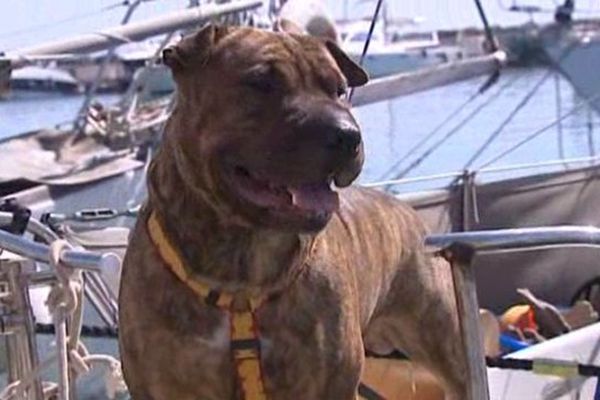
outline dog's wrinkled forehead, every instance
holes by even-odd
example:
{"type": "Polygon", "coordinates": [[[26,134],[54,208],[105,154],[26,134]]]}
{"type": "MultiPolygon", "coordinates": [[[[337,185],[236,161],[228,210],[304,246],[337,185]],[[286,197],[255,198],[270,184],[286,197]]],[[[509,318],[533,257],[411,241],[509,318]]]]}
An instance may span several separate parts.
{"type": "Polygon", "coordinates": [[[360,86],[368,80],[366,73],[350,59],[333,43],[302,35],[270,32],[251,28],[220,27],[209,25],[197,33],[187,37],[174,47],[166,49],[163,55],[164,62],[176,73],[195,72],[205,66],[216,65],[220,68],[228,68],[234,71],[242,71],[256,67],[272,68],[282,75],[292,77],[296,81],[313,76],[326,81],[346,79],[348,86],[360,86]]]}
{"type": "Polygon", "coordinates": [[[275,33],[253,30],[249,31],[241,30],[223,40],[222,46],[218,46],[215,56],[217,62],[222,61],[226,64],[237,64],[241,66],[251,67],[260,64],[269,65],[281,70],[286,73],[296,73],[303,74],[322,71],[329,74],[338,74],[343,77],[333,58],[327,51],[325,46],[316,39],[283,33],[275,33]],[[218,51],[220,47],[223,51],[218,51]]]}

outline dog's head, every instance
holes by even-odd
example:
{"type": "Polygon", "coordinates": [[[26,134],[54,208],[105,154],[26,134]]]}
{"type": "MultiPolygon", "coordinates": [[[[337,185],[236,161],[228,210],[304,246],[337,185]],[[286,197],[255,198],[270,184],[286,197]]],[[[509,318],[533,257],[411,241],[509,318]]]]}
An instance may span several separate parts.
{"type": "Polygon", "coordinates": [[[185,38],[176,45],[164,50],[163,62],[171,68],[178,88],[178,104],[167,126],[165,137],[174,153],[178,171],[187,185],[191,185],[220,216],[238,224],[302,232],[322,230],[338,206],[338,198],[333,186],[342,187],[350,185],[362,170],[363,149],[359,127],[350,112],[345,96],[348,87],[364,85],[368,79],[366,73],[354,63],[333,43],[302,35],[269,32],[250,28],[209,26],[185,38]]]}

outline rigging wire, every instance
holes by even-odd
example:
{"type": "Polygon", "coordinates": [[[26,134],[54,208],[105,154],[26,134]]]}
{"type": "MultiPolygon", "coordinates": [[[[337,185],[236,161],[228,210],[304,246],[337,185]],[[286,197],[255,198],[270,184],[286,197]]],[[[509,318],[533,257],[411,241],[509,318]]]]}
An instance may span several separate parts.
{"type": "Polygon", "coordinates": [[[453,119],[457,116],[471,103],[479,96],[484,93],[498,81],[500,74],[498,70],[486,79],[486,80],[479,88],[477,91],[470,96],[453,111],[449,114],[433,129],[409,150],[384,173],[381,176],[380,180],[385,180],[387,176],[396,170],[413,154],[417,151],[432,138],[453,119]]]}
{"type": "Polygon", "coordinates": [[[500,87],[500,89],[489,97],[472,111],[440,139],[431,146],[409,165],[390,179],[394,180],[402,178],[428,158],[432,153],[457,133],[468,123],[485,108],[498,98],[504,91],[515,83],[519,79],[518,75],[500,87]]]}
{"type": "MultiPolygon", "coordinates": [[[[374,12],[370,25],[367,38],[366,39],[364,45],[359,62],[359,64],[362,68],[362,66],[370,44],[374,30],[381,8],[382,8],[383,0],[378,0],[374,12]]],[[[354,87],[350,89],[348,97],[348,101],[350,104],[354,93],[354,87]]]]}
{"type": "MultiPolygon", "coordinates": [[[[515,78],[506,84],[495,94],[479,106],[457,125],[406,168],[391,179],[398,179],[404,176],[419,165],[440,146],[458,132],[468,122],[484,108],[493,101],[502,93],[503,89],[511,85],[517,79],[515,78]]],[[[392,170],[397,169],[409,155],[419,148],[432,137],[447,123],[457,115],[480,94],[496,83],[500,76],[500,69],[498,68],[488,79],[481,88],[454,112],[445,119],[431,132],[412,149],[400,160],[386,172],[382,179],[392,170]]],[[[484,26],[488,52],[492,53],[498,50],[498,45],[480,0],[475,0],[475,2],[479,16],[484,26]]]]}
{"type": "Polygon", "coordinates": [[[94,11],[72,15],[66,18],[29,27],[6,32],[0,35],[0,39],[8,38],[34,32],[61,24],[67,23],[86,18],[90,18],[102,13],[121,7],[129,5],[130,1],[128,0],[125,0],[105,6],[94,11]]]}
{"type": "Polygon", "coordinates": [[[489,136],[483,144],[471,157],[466,163],[463,168],[463,170],[469,169],[472,165],[498,137],[515,117],[529,102],[537,92],[542,85],[551,77],[553,71],[549,69],[542,77],[529,91],[513,109],[508,115],[500,124],[489,136]]]}
{"type": "Polygon", "coordinates": [[[567,118],[591,103],[600,99],[600,91],[594,95],[586,99],[582,99],[579,103],[566,113],[561,116],[557,119],[539,129],[509,148],[495,156],[479,167],[479,170],[483,169],[498,161],[527,143],[536,138],[567,118]]]}
{"type": "Polygon", "coordinates": [[[417,143],[411,148],[383,174],[381,176],[378,180],[384,180],[392,173],[396,170],[413,154],[417,151],[433,137],[452,120],[457,116],[471,103],[481,94],[477,92],[471,95],[445,118],[417,143]]]}
{"type": "Polygon", "coordinates": [[[590,156],[593,157],[595,156],[595,147],[593,134],[594,132],[593,124],[594,126],[593,119],[593,112],[590,106],[587,109],[587,125],[586,123],[587,131],[587,135],[589,151],[590,156]]]}
{"type": "MultiPolygon", "coordinates": [[[[562,96],[560,82],[560,75],[556,72],[554,73],[555,91],[556,117],[559,118],[562,113],[562,96]]],[[[563,125],[561,120],[557,124],[557,143],[559,156],[560,160],[565,158],[564,144],[563,125]]]]}

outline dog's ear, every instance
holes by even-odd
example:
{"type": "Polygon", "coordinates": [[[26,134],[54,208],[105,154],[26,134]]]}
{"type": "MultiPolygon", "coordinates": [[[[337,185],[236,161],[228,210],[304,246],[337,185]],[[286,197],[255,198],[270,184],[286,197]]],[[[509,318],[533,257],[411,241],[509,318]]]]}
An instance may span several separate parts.
{"type": "Polygon", "coordinates": [[[352,60],[331,40],[326,40],[325,43],[326,47],[336,62],[338,66],[346,78],[350,87],[354,87],[361,86],[367,83],[369,79],[367,72],[352,60]]]}
{"type": "Polygon", "coordinates": [[[201,66],[205,64],[215,43],[222,37],[226,35],[228,31],[228,27],[218,26],[213,24],[209,24],[197,32],[185,37],[176,45],[165,48],[162,53],[162,62],[175,72],[181,71],[192,66],[201,66]]]}

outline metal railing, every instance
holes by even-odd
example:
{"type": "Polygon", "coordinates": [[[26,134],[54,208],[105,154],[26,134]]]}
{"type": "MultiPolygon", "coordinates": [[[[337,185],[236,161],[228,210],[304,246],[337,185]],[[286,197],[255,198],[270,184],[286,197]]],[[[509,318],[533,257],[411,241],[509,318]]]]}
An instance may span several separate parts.
{"type": "Polygon", "coordinates": [[[478,252],[490,252],[519,251],[543,248],[572,246],[587,247],[600,247],[600,229],[592,226],[557,226],[555,227],[543,227],[507,229],[484,231],[477,231],[459,232],[446,234],[430,235],[426,240],[426,245],[435,250],[441,250],[457,243],[468,245],[478,252]]]}
{"type": "Polygon", "coordinates": [[[463,350],[467,358],[468,380],[469,384],[467,400],[489,400],[489,392],[479,317],[479,307],[476,290],[476,286],[472,263],[473,257],[479,252],[492,253],[496,252],[519,251],[571,246],[600,248],[600,228],[586,226],[557,226],[559,227],[506,229],[487,231],[474,231],[432,235],[426,238],[425,243],[430,251],[438,252],[450,262],[458,311],[463,350]]]}
{"type": "MultiPolygon", "coordinates": [[[[103,320],[108,326],[117,327],[117,300],[115,295],[108,290],[106,282],[101,279],[100,275],[115,273],[120,269],[120,261],[119,257],[111,253],[100,254],[96,253],[75,251],[64,251],[60,260],[66,265],[87,271],[85,291],[87,298],[103,320]]],[[[48,248],[42,244],[30,241],[22,237],[10,234],[0,230],[0,248],[43,263],[48,263],[48,248]]],[[[26,231],[40,238],[46,243],[50,243],[61,238],[56,233],[38,220],[31,218],[27,223],[26,231]]],[[[28,275],[28,279],[31,284],[48,284],[54,282],[56,278],[53,271],[38,271],[28,275]]],[[[57,218],[50,221],[55,224],[74,218],[81,217],[82,220],[92,220],[91,217],[77,213],[72,216],[65,216],[61,214],[56,214],[57,218]]],[[[14,214],[7,212],[0,212],[0,226],[10,224],[14,214]]],[[[132,209],[126,212],[133,212],[136,210],[132,209]]]]}
{"type": "MultiPolygon", "coordinates": [[[[9,396],[31,400],[36,400],[44,398],[42,387],[38,373],[40,366],[35,336],[35,326],[32,307],[29,297],[29,287],[38,284],[50,284],[57,281],[56,271],[25,268],[20,258],[3,257],[2,251],[6,251],[28,259],[50,264],[50,246],[35,242],[27,237],[16,235],[0,230],[0,278],[3,296],[0,305],[1,335],[6,337],[9,384],[6,389],[29,383],[23,391],[9,396]]],[[[90,272],[104,272],[117,273],[120,267],[120,257],[110,253],[104,254],[75,250],[64,250],[58,255],[62,265],[69,268],[80,269],[89,272],[88,284],[83,286],[86,294],[105,322],[116,322],[116,300],[105,294],[104,285],[99,277],[90,272]]],[[[39,237],[48,244],[59,239],[58,235],[35,219],[30,219],[25,231],[39,237]]],[[[10,223],[13,217],[12,213],[0,212],[0,226],[10,223]]],[[[58,385],[59,390],[70,384],[67,378],[58,385]]],[[[62,375],[69,376],[68,368],[63,368],[62,375]]],[[[83,308],[78,311],[77,319],[82,318],[83,308]]]]}
{"type": "MultiPolygon", "coordinates": [[[[543,228],[525,228],[462,232],[431,235],[426,238],[425,245],[429,251],[437,252],[447,259],[451,266],[462,337],[463,351],[467,358],[469,390],[467,400],[478,400],[489,399],[487,375],[479,322],[479,306],[476,293],[476,287],[472,264],[473,257],[478,253],[484,252],[488,253],[510,251],[521,251],[568,246],[593,247],[600,248],[600,228],[586,226],[559,226],[543,228]]],[[[33,242],[23,237],[0,231],[0,248],[22,256],[47,263],[49,247],[43,244],[33,242]]],[[[120,262],[117,256],[109,254],[102,255],[85,251],[69,251],[61,253],[61,260],[68,266],[93,271],[99,271],[105,268],[114,268],[114,263],[120,262]]],[[[28,230],[46,238],[50,241],[57,238],[54,233],[38,222],[32,219],[29,223],[28,230]]],[[[8,215],[0,212],[0,224],[8,222],[8,215]]]]}
{"type": "MultiPolygon", "coordinates": [[[[60,260],[67,266],[84,270],[98,272],[109,269],[114,269],[114,265],[119,265],[120,261],[116,255],[110,253],[104,254],[100,254],[84,251],[64,250],[60,256],[60,260]]],[[[34,242],[20,236],[14,235],[0,230],[0,248],[8,251],[36,261],[47,263],[49,262],[49,247],[43,244],[34,242]]]]}

